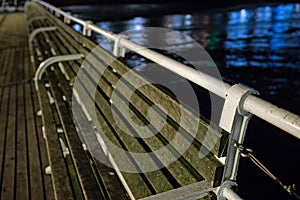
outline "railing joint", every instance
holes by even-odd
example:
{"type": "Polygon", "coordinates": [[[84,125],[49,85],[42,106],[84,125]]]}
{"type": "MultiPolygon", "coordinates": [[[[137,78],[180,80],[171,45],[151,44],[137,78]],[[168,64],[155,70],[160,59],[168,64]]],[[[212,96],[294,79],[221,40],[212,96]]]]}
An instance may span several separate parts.
{"type": "Polygon", "coordinates": [[[84,25],[83,26],[83,35],[89,37],[91,36],[92,32],[90,28],[89,29],[89,25],[93,24],[93,22],[89,20],[86,20],[84,25]]]}
{"type": "Polygon", "coordinates": [[[116,40],[115,38],[113,53],[116,57],[121,57],[119,56],[123,57],[125,56],[126,48],[122,47],[120,44],[121,39],[128,39],[128,36],[123,34],[119,34],[117,35],[116,36],[116,40]]]}

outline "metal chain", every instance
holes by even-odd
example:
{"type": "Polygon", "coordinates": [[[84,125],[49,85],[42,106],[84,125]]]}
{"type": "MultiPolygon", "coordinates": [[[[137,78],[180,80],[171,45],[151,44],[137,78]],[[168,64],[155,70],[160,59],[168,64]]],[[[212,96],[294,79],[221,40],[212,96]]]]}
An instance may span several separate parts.
{"type": "Polygon", "coordinates": [[[300,200],[300,195],[296,193],[296,186],[295,184],[287,185],[283,184],[274,174],[253,155],[253,150],[248,148],[246,148],[240,144],[236,143],[234,145],[240,152],[242,157],[247,157],[260,169],[272,179],[277,183],[286,191],[291,195],[300,200]]]}

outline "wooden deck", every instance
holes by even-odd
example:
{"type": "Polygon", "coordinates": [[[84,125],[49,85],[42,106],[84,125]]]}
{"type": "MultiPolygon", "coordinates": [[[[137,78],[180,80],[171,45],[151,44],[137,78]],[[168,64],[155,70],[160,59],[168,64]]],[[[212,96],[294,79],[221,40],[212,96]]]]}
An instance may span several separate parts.
{"type": "Polygon", "coordinates": [[[0,14],[0,111],[0,199],[4,200],[17,199],[54,199],[50,176],[45,175],[44,169],[48,164],[46,149],[41,128],[41,119],[35,116],[38,110],[38,100],[34,89],[33,80],[34,70],[30,61],[30,55],[28,43],[26,15],[22,13],[15,14],[0,14]]]}

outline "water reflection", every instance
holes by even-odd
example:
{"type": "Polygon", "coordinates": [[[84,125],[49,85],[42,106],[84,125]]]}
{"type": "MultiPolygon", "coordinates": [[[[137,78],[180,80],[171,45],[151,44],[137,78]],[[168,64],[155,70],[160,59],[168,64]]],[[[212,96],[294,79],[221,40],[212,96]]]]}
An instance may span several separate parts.
{"type": "MultiPolygon", "coordinates": [[[[128,30],[139,30],[139,32],[129,34],[129,37],[139,44],[146,44],[147,40],[143,31],[143,27],[163,27],[180,31],[193,38],[206,48],[217,64],[226,80],[231,83],[242,82],[248,84],[252,87],[259,89],[262,93],[270,95],[280,94],[286,87],[293,88],[293,93],[300,93],[296,87],[298,78],[286,78],[287,74],[286,69],[294,70],[295,75],[299,75],[300,67],[300,4],[279,4],[272,6],[258,6],[254,8],[245,8],[237,10],[226,11],[207,14],[199,13],[195,13],[164,15],[153,15],[150,17],[143,17],[137,16],[132,18],[98,22],[97,25],[105,29],[118,33],[128,30]],[[257,76],[257,74],[264,74],[264,76],[257,76]]],[[[172,50],[183,50],[192,48],[189,43],[183,40],[179,37],[169,36],[165,36],[166,42],[166,48],[172,50]]],[[[93,36],[97,42],[102,44],[108,50],[112,50],[112,43],[105,41],[104,37],[97,35],[93,36]]],[[[138,66],[146,60],[133,54],[132,60],[127,61],[133,66],[138,66]]],[[[75,30],[82,31],[82,26],[74,25],[75,30]]]]}

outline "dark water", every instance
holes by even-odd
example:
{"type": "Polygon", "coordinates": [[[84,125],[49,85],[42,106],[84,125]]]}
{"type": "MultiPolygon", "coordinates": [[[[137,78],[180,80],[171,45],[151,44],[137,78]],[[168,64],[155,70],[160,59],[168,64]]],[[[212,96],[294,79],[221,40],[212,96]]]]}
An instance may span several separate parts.
{"type": "MultiPolygon", "coordinates": [[[[254,5],[246,7],[233,9],[211,11],[206,13],[196,11],[190,7],[182,5],[172,9],[178,14],[167,14],[165,10],[169,8],[156,5],[133,5],[111,6],[78,7],[66,8],[82,17],[95,19],[100,27],[118,33],[132,29],[140,30],[144,27],[162,27],[180,31],[190,36],[204,46],[217,65],[224,80],[229,83],[243,83],[259,91],[262,98],[270,101],[297,114],[300,114],[300,4],[275,4],[271,5],[254,5]]],[[[253,149],[255,154],[277,176],[285,183],[296,183],[300,190],[300,141],[258,119],[253,118],[250,123],[245,140],[245,146],[253,149]]],[[[242,158],[238,174],[239,194],[246,199],[293,199],[269,178],[255,167],[246,158],[242,158]]],[[[127,62],[134,67],[139,65],[146,60],[136,55],[130,54],[127,58],[127,62]]],[[[168,38],[172,40],[173,48],[187,48],[187,45],[181,44],[180,38],[168,38]]],[[[105,42],[103,37],[95,35],[92,37],[107,48],[111,48],[110,44],[105,42]]],[[[143,35],[136,34],[131,36],[138,42],[143,40],[143,35]]],[[[74,24],[74,29],[81,30],[80,26],[74,24]]]]}

